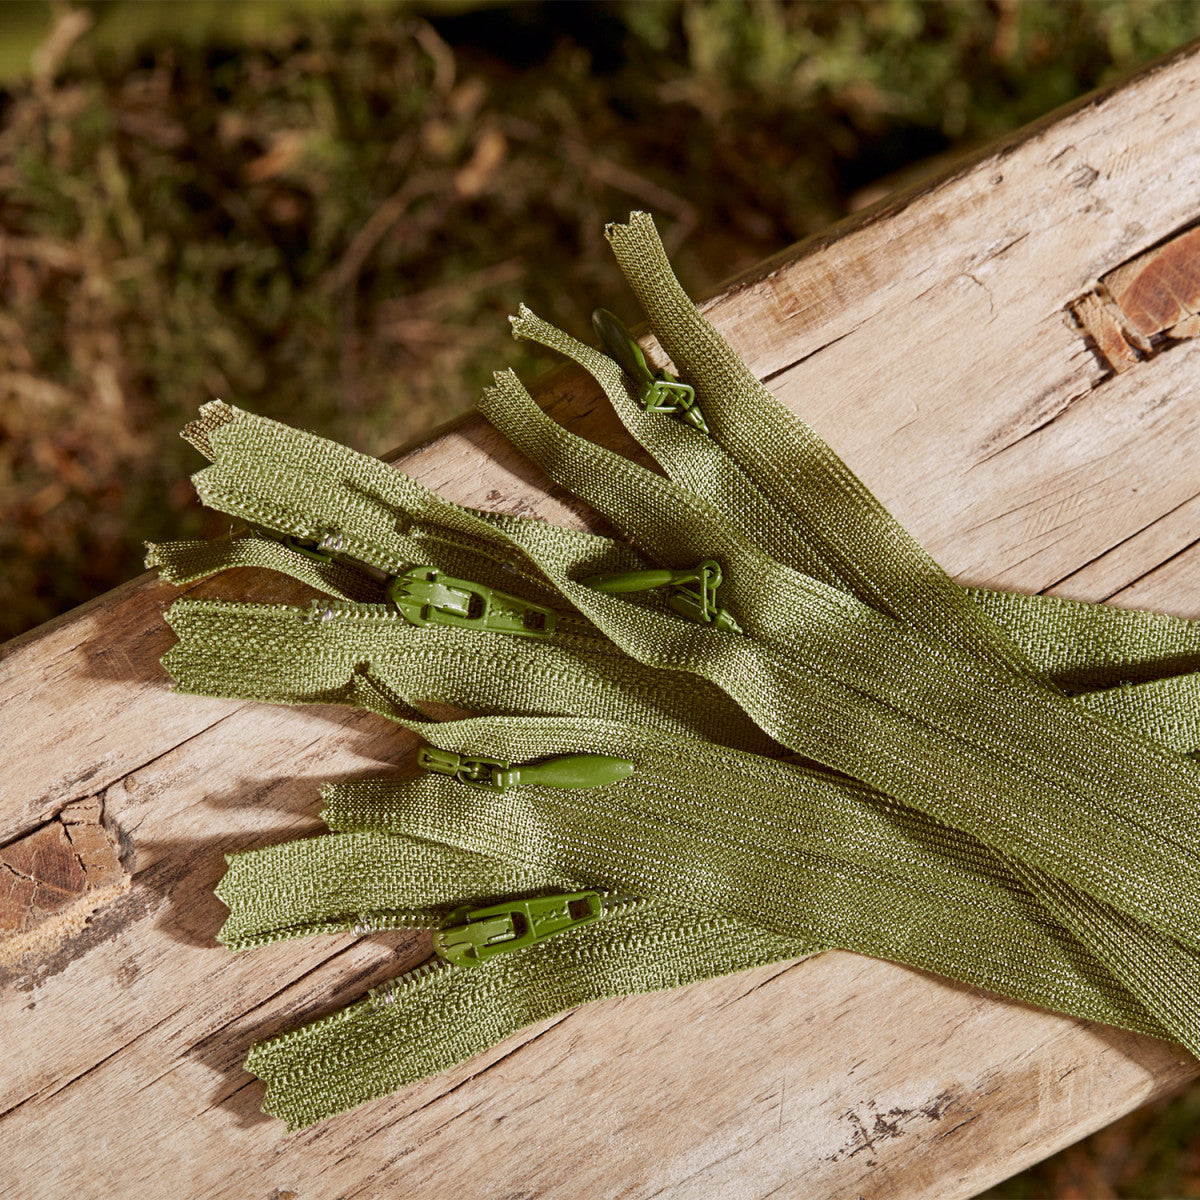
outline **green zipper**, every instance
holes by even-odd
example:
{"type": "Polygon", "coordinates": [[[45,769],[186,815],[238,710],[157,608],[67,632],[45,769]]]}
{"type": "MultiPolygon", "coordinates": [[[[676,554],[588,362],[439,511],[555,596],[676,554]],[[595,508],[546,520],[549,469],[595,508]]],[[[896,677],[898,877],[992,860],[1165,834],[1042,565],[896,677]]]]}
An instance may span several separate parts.
{"type": "Polygon", "coordinates": [[[466,970],[432,961],[335,1016],[256,1046],[247,1064],[268,1081],[268,1108],[301,1125],[444,1067],[530,1022],[593,997],[649,990],[835,945],[895,958],[1058,1009],[1200,1045],[1200,836],[1195,831],[1197,716],[1200,633],[1187,621],[959,588],[813,433],[767,393],[681,292],[646,216],[608,233],[657,337],[687,383],[653,370],[627,332],[600,318],[610,358],[520,312],[513,331],[566,353],[591,371],[665,477],[576,437],[549,421],[511,374],[501,374],[480,407],[519,449],[614,522],[636,547],[556,527],[460,509],[365,455],[214,403],[187,432],[213,464],[195,478],[204,502],[271,532],[278,545],[152,550],[169,574],[252,561],[313,584],[322,595],[309,609],[178,601],[168,616],[182,639],[165,661],[185,689],[286,700],[331,699],[375,709],[426,734],[433,773],[416,781],[363,780],[326,791],[331,837],[233,859],[221,892],[232,910],[222,939],[239,946],[320,930],[425,921],[466,970]],[[500,715],[430,727],[417,709],[434,698],[500,715]],[[782,763],[733,746],[778,756],[784,747],[824,765],[782,763]],[[607,894],[643,898],[620,913],[601,912],[607,894]]]}
{"type": "MultiPolygon", "coordinates": [[[[238,936],[222,931],[226,944],[250,945],[289,934],[341,927],[363,933],[373,928],[455,926],[513,911],[522,901],[468,904],[450,912],[377,911],[319,920],[351,896],[373,900],[414,885],[419,862],[423,884],[449,895],[439,855],[475,865],[456,885],[485,894],[497,886],[495,862],[523,875],[515,885],[554,887],[621,862],[644,872],[648,854],[683,854],[637,882],[675,897],[670,925],[687,936],[662,942],[662,901],[640,901],[612,941],[600,930],[579,941],[585,921],[557,931],[555,958],[524,957],[516,944],[495,986],[573,1006],[597,995],[593,974],[572,977],[570,992],[559,976],[563,959],[577,960],[581,943],[599,979],[622,975],[624,991],[651,990],[675,968],[697,979],[835,944],[905,961],[1096,1020],[1115,1022],[1161,1036],[1163,1028],[1013,881],[997,890],[1003,867],[985,867],[986,850],[927,821],[821,772],[729,754],[717,756],[710,745],[680,746],[611,726],[586,731],[606,746],[643,737],[631,750],[644,766],[618,786],[636,805],[632,818],[622,818],[611,785],[584,804],[573,794],[535,788],[491,789],[438,774],[416,784],[378,780],[327,789],[327,820],[348,832],[235,857],[221,889],[238,936]],[[738,872],[731,861],[699,858],[688,848],[696,825],[678,819],[681,788],[707,816],[723,812],[735,860],[756,868],[761,893],[748,899],[757,920],[782,922],[786,933],[727,915],[738,872]],[[739,831],[770,830],[770,810],[797,813],[788,796],[801,781],[819,787],[811,817],[810,892],[799,899],[785,891],[795,869],[794,831],[779,825],[765,857],[739,831]],[[946,933],[941,956],[896,937],[896,903],[946,933]],[[299,885],[306,924],[264,930],[264,897],[292,896],[299,885]],[[521,809],[535,804],[543,849],[556,846],[577,856],[538,860],[522,830],[521,809]],[[705,881],[720,881],[717,895],[694,890],[705,881]],[[665,808],[677,815],[666,825],[653,815],[665,808]],[[825,861],[828,846],[840,852],[840,861],[825,861]],[[908,829],[909,843],[896,841],[896,829],[908,829]],[[693,768],[686,779],[677,770],[682,760],[693,768]],[[657,764],[644,769],[648,750],[657,764]],[[723,937],[711,937],[714,919],[723,937]]],[[[426,964],[374,993],[331,1032],[324,1023],[285,1035],[294,1052],[311,1064],[300,1078],[257,1049],[248,1066],[268,1082],[268,1109],[295,1123],[318,1119],[367,1096],[343,1091],[349,1078],[388,1072],[386,1090],[448,1064],[412,1042],[411,1020],[454,1031],[455,1045],[477,1052],[520,1025],[515,1015],[498,1030],[495,997],[450,974],[431,989],[409,986],[439,967],[426,964]],[[386,1038],[372,1023],[378,1003],[403,1006],[405,1021],[386,1038]]],[[[512,722],[510,737],[542,739],[542,750],[578,746],[580,722],[561,722],[557,741],[546,741],[547,722],[512,722]]],[[[443,725],[430,732],[457,744],[498,728],[494,720],[443,725]]]]}
{"type": "MultiPolygon", "coordinates": [[[[355,617],[360,617],[368,610],[355,606],[343,606],[336,606],[334,611],[346,614],[354,614],[355,617]]],[[[372,610],[370,619],[372,623],[376,623],[379,619],[383,619],[383,614],[378,612],[377,607],[376,610],[372,610]]],[[[394,614],[389,614],[387,619],[392,620],[396,619],[394,614]]],[[[1134,1024],[1134,1022],[1127,1020],[1127,1024],[1134,1024]]]]}
{"type": "Polygon", "coordinates": [[[264,1110],[282,1118],[291,1129],[302,1127],[426,1077],[485,1050],[531,1024],[593,1000],[667,988],[808,953],[816,948],[750,931],[743,925],[716,917],[698,919],[670,908],[648,904],[623,906],[603,918],[492,959],[475,969],[458,968],[435,958],[368,993],[361,1001],[324,1019],[255,1044],[245,1067],[267,1083],[264,1110]]]}

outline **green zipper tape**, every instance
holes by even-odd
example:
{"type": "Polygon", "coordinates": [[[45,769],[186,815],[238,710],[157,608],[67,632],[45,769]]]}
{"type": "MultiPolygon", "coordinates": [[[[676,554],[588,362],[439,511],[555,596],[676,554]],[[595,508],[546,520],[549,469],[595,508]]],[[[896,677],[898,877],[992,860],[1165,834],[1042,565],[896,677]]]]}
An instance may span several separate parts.
{"type": "Polygon", "coordinates": [[[333,703],[363,705],[386,716],[411,718],[422,704],[445,704],[481,712],[577,714],[629,719],[656,728],[698,735],[762,753],[780,749],[714,685],[680,674],[665,675],[633,661],[583,623],[562,622],[554,639],[545,641],[443,627],[415,628],[382,605],[302,608],[185,599],[173,603],[166,618],[180,640],[162,660],[182,692],[294,704],[333,703]]]}
{"type": "Polygon", "coordinates": [[[268,1084],[263,1109],[280,1117],[294,1130],[427,1077],[479,1052],[530,1024],[592,1000],[663,989],[804,954],[812,948],[748,932],[744,925],[720,918],[690,919],[676,909],[630,909],[496,958],[476,969],[458,969],[439,961],[375,990],[358,1003],[326,1019],[255,1044],[245,1066],[268,1084]]]}
{"type": "Polygon", "coordinates": [[[277,539],[247,533],[240,536],[230,536],[206,542],[177,542],[147,545],[146,567],[159,569],[161,578],[181,586],[224,570],[240,567],[254,567],[286,574],[324,594],[351,601],[376,602],[383,600],[383,588],[377,581],[343,562],[333,560],[319,561],[277,539]]]}
{"type": "Polygon", "coordinates": [[[295,702],[316,699],[359,704],[421,729],[442,752],[508,766],[584,754],[633,762],[634,772],[579,792],[537,784],[536,770],[500,789],[442,774],[411,782],[369,781],[329,791],[329,823],[347,831],[309,844],[291,873],[315,879],[314,890],[277,886],[284,851],[235,858],[222,892],[232,911],[223,939],[237,947],[318,930],[449,921],[450,957],[506,946],[469,969],[429,966],[346,1011],[255,1048],[248,1065],[268,1080],[268,1108],[302,1124],[448,1065],[535,1018],[591,998],[697,979],[833,944],[913,962],[1005,993],[1200,1046],[1200,835],[1196,821],[1198,628],[1167,617],[959,588],[810,430],[769,395],[679,289],[647,216],[608,231],[616,255],[688,390],[653,369],[624,332],[606,327],[611,358],[557,332],[523,308],[513,332],[559,350],[589,369],[664,476],[573,436],[548,419],[511,374],[498,375],[480,410],[555,479],[609,517],[636,546],[454,506],[376,460],[220,403],[207,405],[186,435],[213,463],[195,478],[204,502],[267,532],[278,545],[152,550],[173,578],[248,562],[290,574],[323,594],[309,610],[180,600],[168,615],[181,640],[165,661],[184,689],[295,702]],[[433,872],[440,905],[396,866],[386,900],[343,868],[355,846],[374,865],[409,855],[465,865],[457,885],[433,872]],[[406,604],[428,602],[440,585],[440,612],[491,611],[488,595],[506,596],[494,629],[409,626],[406,604]],[[418,709],[435,700],[502,715],[429,728],[418,709]],[[640,898],[617,914],[594,909],[597,891],[640,898]],[[718,930],[681,954],[666,930],[718,930]],[[397,583],[422,567],[420,598],[397,583]],[[822,766],[773,762],[786,748],[822,766]],[[543,940],[532,935],[541,920],[563,926],[543,940]]]}
{"type": "MultiPolygon", "coordinates": [[[[435,777],[413,781],[367,781],[328,788],[325,820],[335,829],[397,831],[509,862],[736,918],[778,934],[891,958],[1045,1005],[1145,1029],[1145,1003],[1131,998],[1115,973],[982,844],[836,775],[611,723],[482,719],[429,730],[438,741],[469,739],[496,754],[550,754],[619,745],[637,766],[628,781],[587,797],[533,787],[502,794],[466,789],[435,777]]],[[[1149,939],[1174,957],[1175,976],[1197,982],[1196,955],[1164,939],[1149,939]]],[[[1194,1022],[1200,1001],[1193,989],[1188,1011],[1194,1022]]]]}

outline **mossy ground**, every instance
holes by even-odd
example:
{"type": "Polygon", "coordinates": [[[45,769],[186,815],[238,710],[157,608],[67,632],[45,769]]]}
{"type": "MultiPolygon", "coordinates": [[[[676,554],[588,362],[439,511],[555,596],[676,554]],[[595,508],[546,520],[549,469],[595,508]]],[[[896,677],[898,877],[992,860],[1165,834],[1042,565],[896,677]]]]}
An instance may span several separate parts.
{"type": "Polygon", "coordinates": [[[37,48],[34,71],[10,78],[0,104],[0,639],[27,628],[138,572],[142,542],[214,530],[194,506],[186,474],[199,464],[174,434],[201,403],[215,395],[380,452],[469,407],[495,368],[539,369],[508,336],[506,316],[522,298],[552,321],[587,337],[587,313],[600,303],[634,316],[599,231],[637,206],[655,211],[684,279],[695,293],[832,222],[879,181],[917,161],[986,141],[1184,41],[1200,22],[1196,1],[1002,3],[829,0],[819,3],[641,0],[629,3],[396,5],[343,2],[109,3],[69,7],[9,2],[0,13],[9,71],[21,68],[21,36],[37,48]]]}
{"type": "MultiPolygon", "coordinates": [[[[582,337],[597,304],[636,318],[600,232],[634,207],[654,210],[683,280],[695,294],[821,228],[930,158],[969,151],[1200,33],[1198,0],[835,0],[787,4],[764,0],[614,0],[610,3],[408,4],[322,0],[47,5],[21,0],[0,13],[0,331],[0,639],[16,634],[138,572],[144,542],[219,530],[194,504],[186,474],[200,465],[175,432],[214,395],[376,452],[400,444],[469,407],[496,367],[539,368],[509,337],[506,316],[521,301],[582,337]]],[[[989,1194],[998,1199],[1200,1196],[1195,1093],[1114,1126],[989,1194]]]]}

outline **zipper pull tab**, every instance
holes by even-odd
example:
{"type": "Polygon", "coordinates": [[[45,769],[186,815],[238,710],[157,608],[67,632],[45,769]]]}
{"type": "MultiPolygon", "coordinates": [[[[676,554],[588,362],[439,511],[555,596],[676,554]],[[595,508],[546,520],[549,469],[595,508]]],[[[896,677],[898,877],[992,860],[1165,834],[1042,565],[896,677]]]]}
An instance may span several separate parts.
{"type": "Polygon", "coordinates": [[[467,906],[454,911],[445,918],[433,938],[434,952],[443,959],[457,966],[474,967],[499,954],[511,952],[575,927],[590,923],[604,915],[604,902],[599,892],[586,891],[509,902],[477,908],[467,906]]]}
{"type": "Polygon", "coordinates": [[[641,347],[618,316],[600,307],[592,313],[593,326],[605,350],[639,386],[639,401],[646,412],[675,415],[705,434],[710,432],[696,400],[694,388],[664,370],[652,371],[641,347]]]}
{"type": "Polygon", "coordinates": [[[717,604],[716,593],[722,581],[721,567],[715,560],[704,560],[696,568],[684,570],[651,569],[590,576],[581,581],[583,585],[607,594],[624,594],[656,589],[669,586],[673,589],[668,599],[669,606],[676,612],[690,620],[713,625],[726,632],[743,633],[742,629],[728,611],[717,604]]]}
{"type": "Polygon", "coordinates": [[[577,754],[562,756],[528,764],[512,766],[493,774],[493,785],[501,790],[511,786],[538,786],[567,789],[579,789],[603,786],[615,783],[633,774],[634,763],[617,757],[595,754],[577,754]]]}
{"type": "Polygon", "coordinates": [[[425,770],[452,776],[462,783],[503,791],[512,786],[539,786],[568,789],[591,788],[616,783],[634,773],[633,762],[616,757],[594,754],[565,755],[532,763],[515,765],[491,759],[466,756],[434,747],[421,747],[416,762],[425,770]]]}
{"type": "Polygon", "coordinates": [[[431,566],[416,566],[390,580],[387,590],[388,596],[407,621],[418,626],[434,624],[472,628],[532,637],[549,637],[557,626],[557,613],[553,610],[504,592],[470,581],[450,577],[431,566]]]}

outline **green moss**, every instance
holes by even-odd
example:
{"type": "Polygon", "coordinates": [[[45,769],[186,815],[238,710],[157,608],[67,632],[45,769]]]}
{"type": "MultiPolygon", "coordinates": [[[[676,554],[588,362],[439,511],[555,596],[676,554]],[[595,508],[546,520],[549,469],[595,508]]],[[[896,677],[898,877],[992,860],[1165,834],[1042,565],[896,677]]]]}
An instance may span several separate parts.
{"type": "MultiPolygon", "coordinates": [[[[142,541],[201,531],[184,477],[197,465],[175,430],[214,394],[371,449],[392,447],[469,406],[497,366],[537,369],[508,336],[506,316],[521,299],[577,335],[589,337],[588,312],[599,303],[634,316],[597,231],[635,206],[654,209],[688,285],[697,292],[840,217],[862,189],[919,158],[985,141],[1191,37],[1200,9],[1194,1],[1003,3],[829,0],[821,3],[650,0],[564,5],[289,3],[214,4],[113,2],[85,6],[91,27],[64,8],[36,80],[11,81],[0,111],[0,227],[5,234],[0,316],[0,540],[0,637],[26,628],[138,571],[142,541]]],[[[43,31],[44,6],[10,6],[26,60],[43,31]]]]}

